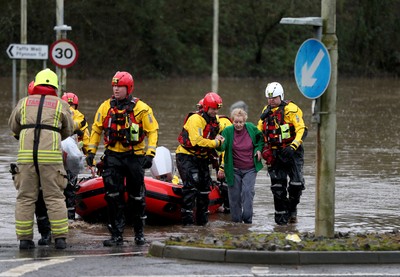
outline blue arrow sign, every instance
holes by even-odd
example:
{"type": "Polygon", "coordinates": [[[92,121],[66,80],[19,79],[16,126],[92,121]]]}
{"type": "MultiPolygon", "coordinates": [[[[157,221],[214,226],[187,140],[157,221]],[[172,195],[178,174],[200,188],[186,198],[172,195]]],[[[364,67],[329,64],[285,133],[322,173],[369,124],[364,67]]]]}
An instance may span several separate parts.
{"type": "Polygon", "coordinates": [[[325,46],[318,39],[307,39],[300,47],[297,53],[294,67],[296,83],[299,89],[304,96],[311,99],[315,99],[321,96],[325,91],[330,81],[331,73],[331,65],[329,53],[325,46]]]}

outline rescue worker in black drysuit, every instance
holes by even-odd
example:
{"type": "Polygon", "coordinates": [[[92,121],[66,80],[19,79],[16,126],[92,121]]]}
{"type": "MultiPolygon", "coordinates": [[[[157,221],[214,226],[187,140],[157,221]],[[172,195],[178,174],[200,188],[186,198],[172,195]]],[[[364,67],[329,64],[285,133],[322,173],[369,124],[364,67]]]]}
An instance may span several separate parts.
{"type": "Polygon", "coordinates": [[[152,161],[155,155],[158,139],[158,123],[155,118],[151,107],[131,94],[134,86],[134,80],[130,73],[123,71],[118,71],[112,79],[113,96],[101,104],[96,113],[92,127],[86,160],[88,165],[92,166],[103,131],[105,148],[103,160],[104,165],[102,175],[105,191],[105,199],[108,205],[109,227],[111,238],[103,242],[104,247],[123,245],[123,233],[125,225],[125,190],[128,194],[128,214],[132,214],[136,245],[146,244],[143,231],[145,215],[145,188],[144,179],[145,169],[152,167],[152,161]],[[147,136],[147,148],[145,138],[147,136]]]}
{"type": "Polygon", "coordinates": [[[217,114],[222,105],[222,100],[220,96],[213,92],[206,94],[203,100],[203,107],[202,111],[192,113],[187,116],[181,133],[178,138],[180,144],[177,148],[176,153],[176,162],[179,173],[183,183],[183,187],[182,191],[183,197],[182,212],[182,221],[183,225],[191,225],[195,223],[198,225],[206,225],[208,221],[208,211],[210,187],[212,184],[209,167],[210,163],[210,158],[209,153],[222,144],[224,138],[219,134],[222,130],[217,114]],[[196,207],[196,216],[194,220],[193,213],[194,207],[196,207]]]}
{"type": "Polygon", "coordinates": [[[271,188],[274,199],[275,213],[275,222],[279,225],[283,225],[297,222],[297,208],[302,192],[305,188],[305,183],[303,175],[304,155],[303,142],[307,135],[307,128],[304,123],[302,111],[297,105],[290,101],[285,101],[283,87],[278,82],[271,82],[266,88],[265,93],[268,100],[268,105],[264,108],[257,126],[259,130],[263,132],[265,137],[266,143],[262,153],[268,167],[268,171],[271,181],[271,188]]]}

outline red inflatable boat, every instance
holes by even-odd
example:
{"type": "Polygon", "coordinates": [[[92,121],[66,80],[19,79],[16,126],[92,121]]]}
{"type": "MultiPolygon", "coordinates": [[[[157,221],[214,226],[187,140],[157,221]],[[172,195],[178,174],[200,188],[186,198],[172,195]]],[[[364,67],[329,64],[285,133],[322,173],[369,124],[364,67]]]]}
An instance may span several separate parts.
{"type": "MultiPolygon", "coordinates": [[[[172,183],[161,181],[151,177],[145,177],[146,195],[146,213],[149,215],[155,215],[163,219],[170,221],[180,221],[181,217],[181,209],[182,197],[181,195],[182,185],[177,185],[172,183]]],[[[82,217],[82,219],[95,217],[97,213],[104,212],[107,205],[106,201],[104,199],[104,187],[102,177],[98,177],[83,181],[79,185],[80,187],[76,193],[76,213],[82,217]]],[[[222,205],[223,201],[218,188],[219,187],[213,186],[209,195],[210,200],[209,209],[210,213],[215,213],[217,209],[222,205]]]]}

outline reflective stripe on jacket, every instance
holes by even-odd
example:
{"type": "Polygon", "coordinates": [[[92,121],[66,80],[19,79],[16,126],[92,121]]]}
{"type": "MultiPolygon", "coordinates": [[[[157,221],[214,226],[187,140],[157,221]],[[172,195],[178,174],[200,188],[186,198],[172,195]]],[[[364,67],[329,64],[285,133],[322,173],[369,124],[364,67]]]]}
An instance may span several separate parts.
{"type": "Polygon", "coordinates": [[[30,95],[20,100],[10,116],[8,123],[10,128],[19,139],[19,149],[17,162],[22,164],[33,163],[34,135],[37,128],[41,128],[37,154],[37,162],[41,164],[63,163],[62,154],[61,141],[69,136],[73,133],[73,122],[71,113],[68,104],[56,96],[50,95],[46,95],[43,103],[41,119],[39,126],[36,125],[41,95],[30,95]]]}

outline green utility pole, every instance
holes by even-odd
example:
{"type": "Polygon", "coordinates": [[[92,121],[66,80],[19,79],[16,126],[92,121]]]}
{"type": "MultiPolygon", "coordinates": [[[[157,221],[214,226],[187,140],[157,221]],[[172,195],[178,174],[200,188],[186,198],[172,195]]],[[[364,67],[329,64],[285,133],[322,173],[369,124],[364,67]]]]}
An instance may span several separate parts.
{"type": "Polygon", "coordinates": [[[329,53],[331,62],[331,78],[326,92],[320,98],[320,123],[317,134],[317,173],[316,196],[316,205],[315,236],[334,237],[335,189],[336,155],[336,132],[337,128],[336,119],[337,83],[338,42],[336,35],[336,0],[321,0],[321,13],[323,24],[322,41],[326,47],[329,53]]]}

